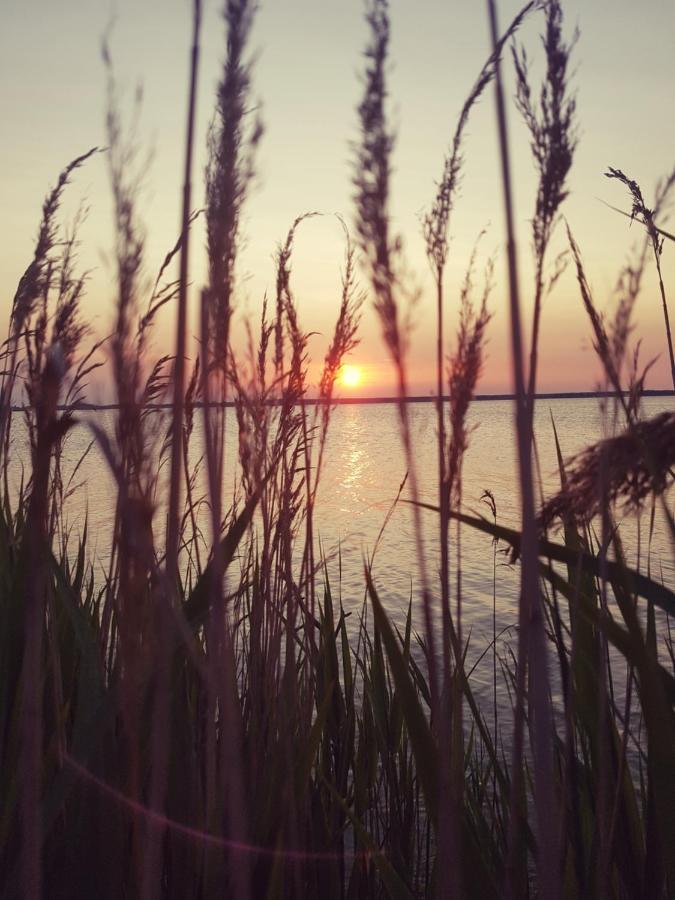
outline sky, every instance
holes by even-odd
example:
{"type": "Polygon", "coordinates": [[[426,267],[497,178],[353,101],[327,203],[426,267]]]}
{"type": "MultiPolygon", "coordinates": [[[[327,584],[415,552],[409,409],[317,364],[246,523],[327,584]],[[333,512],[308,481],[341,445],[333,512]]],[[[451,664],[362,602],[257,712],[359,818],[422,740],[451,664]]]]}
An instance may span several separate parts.
{"type": "MultiPolygon", "coordinates": [[[[127,112],[138,84],[144,92],[137,142],[152,155],[138,207],[147,232],[146,271],[152,278],[179,232],[190,29],[190,0],[2,0],[0,36],[0,318],[7,320],[17,282],[31,257],[43,198],[65,163],[94,145],[104,146],[105,74],[100,52],[101,37],[113,22],[109,43],[127,112]]],[[[352,163],[366,31],[361,0],[262,0],[252,35],[253,93],[266,129],[257,159],[256,178],[243,220],[245,243],[238,265],[237,321],[258,315],[264,293],[274,291],[274,251],[296,216],[309,210],[324,214],[304,223],[297,239],[292,280],[303,326],[314,333],[309,346],[315,360],[322,360],[337,311],[344,241],[336,213],[353,222],[352,163]]],[[[644,0],[638,12],[633,0],[570,0],[563,4],[568,32],[578,25],[581,33],[574,57],[580,138],[563,211],[581,249],[598,306],[611,313],[616,278],[640,232],[600,200],[628,209],[623,187],[602,177],[609,164],[641,182],[648,203],[658,179],[675,167],[675,54],[675,4],[670,0],[644,0]]],[[[397,136],[393,159],[391,221],[403,240],[410,285],[417,290],[409,364],[410,390],[419,395],[433,390],[434,322],[433,289],[419,221],[430,205],[459,110],[490,48],[485,5],[473,0],[391,0],[390,112],[397,136]]],[[[506,392],[511,389],[503,220],[493,93],[490,89],[473,113],[467,134],[462,188],[451,223],[451,242],[446,284],[449,347],[456,322],[460,283],[477,236],[485,228],[478,264],[496,253],[494,311],[480,393],[506,392]]],[[[92,272],[83,311],[94,335],[108,334],[114,319],[114,281],[110,260],[112,217],[105,155],[98,155],[76,174],[63,203],[63,221],[69,222],[82,201],[90,208],[81,236],[80,264],[92,272]]],[[[544,305],[541,336],[539,391],[592,390],[600,377],[584,312],[571,268],[544,305]]],[[[537,185],[526,134],[511,102],[509,116],[523,309],[527,321],[532,303],[530,224],[537,185]]],[[[194,206],[202,205],[206,137],[225,48],[221,2],[206,0],[199,88],[194,206]]],[[[369,300],[364,309],[360,344],[348,360],[363,373],[360,385],[342,391],[374,396],[393,393],[394,379],[369,300]]],[[[652,388],[670,386],[661,306],[652,264],[635,312],[644,362],[659,356],[647,383],[652,388]]],[[[538,14],[521,30],[536,84],[544,57],[538,36],[544,20],[538,14]]],[[[191,265],[194,298],[205,277],[204,232],[195,228],[191,265]]],[[[167,309],[158,323],[152,351],[169,352],[175,311],[167,309]]],[[[675,245],[664,247],[664,278],[675,292],[675,245]]],[[[518,4],[501,0],[498,13],[503,27],[517,11],[518,4]]],[[[513,97],[512,63],[505,57],[507,96],[513,97]]],[[[564,229],[558,230],[550,258],[565,247],[564,229]]]]}

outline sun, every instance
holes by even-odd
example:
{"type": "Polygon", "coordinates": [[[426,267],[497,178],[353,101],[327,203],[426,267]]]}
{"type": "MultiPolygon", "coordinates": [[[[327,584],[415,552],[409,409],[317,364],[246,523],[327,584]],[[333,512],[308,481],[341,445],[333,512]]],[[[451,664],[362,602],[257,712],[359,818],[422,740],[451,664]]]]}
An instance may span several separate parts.
{"type": "Polygon", "coordinates": [[[340,382],[344,387],[353,388],[358,387],[362,381],[362,371],[358,366],[352,365],[344,365],[341,370],[340,375],[340,382]]]}

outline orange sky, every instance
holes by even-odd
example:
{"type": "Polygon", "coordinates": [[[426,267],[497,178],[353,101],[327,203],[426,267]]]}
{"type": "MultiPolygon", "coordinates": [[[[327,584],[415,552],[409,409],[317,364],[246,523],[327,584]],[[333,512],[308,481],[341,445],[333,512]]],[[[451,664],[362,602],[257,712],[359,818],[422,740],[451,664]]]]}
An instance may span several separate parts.
{"type": "MultiPolygon", "coordinates": [[[[269,0],[261,6],[252,41],[257,53],[253,90],[260,99],[266,132],[259,156],[257,182],[245,215],[246,245],[240,259],[239,316],[257,314],[263,293],[274,288],[273,251],[297,214],[313,209],[326,214],[301,226],[293,269],[296,295],[305,329],[319,332],[309,347],[320,361],[337,310],[342,243],[340,226],[331,214],[337,211],[351,222],[350,143],[355,137],[361,55],[365,34],[360,0],[269,0]]],[[[582,33],[576,54],[580,142],[564,211],[581,247],[598,303],[607,309],[617,273],[639,231],[596,199],[628,207],[621,186],[602,177],[607,165],[618,166],[640,181],[649,199],[657,178],[675,166],[675,121],[671,113],[675,91],[675,7],[670,0],[652,0],[641,9],[637,28],[634,3],[624,0],[564,3],[569,28],[578,23],[582,33]]],[[[4,125],[0,154],[0,314],[6,321],[17,281],[30,258],[43,195],[67,160],[104,140],[104,75],[99,56],[100,37],[111,17],[109,0],[8,0],[0,39],[0,120],[4,125]]],[[[391,112],[398,131],[392,188],[392,217],[403,238],[412,284],[419,289],[409,369],[412,393],[425,394],[432,390],[434,322],[431,283],[418,221],[430,202],[459,108],[488,50],[488,32],[482,3],[392,0],[391,112]]],[[[141,203],[147,230],[147,272],[152,277],[178,232],[189,26],[188,0],[118,0],[111,44],[120,79],[130,97],[139,79],[145,91],[140,140],[154,152],[141,203]]],[[[481,250],[499,252],[503,241],[492,92],[476,108],[469,127],[462,192],[450,227],[453,237],[447,274],[448,320],[452,328],[461,278],[478,231],[488,226],[481,250]]],[[[598,375],[578,291],[570,270],[546,303],[542,326],[539,390],[593,389],[598,375]]],[[[106,256],[111,242],[111,218],[104,157],[97,157],[77,176],[65,200],[64,215],[70,217],[84,196],[91,208],[82,236],[82,266],[94,269],[84,310],[95,332],[106,334],[113,319],[114,289],[106,256]]],[[[529,222],[536,188],[527,139],[512,107],[510,116],[524,307],[530,304],[529,222]]],[[[199,156],[195,171],[195,205],[200,205],[205,136],[224,47],[218,4],[207,2],[198,114],[199,156]]],[[[498,253],[488,356],[480,391],[501,392],[511,388],[503,256],[498,253]]],[[[668,370],[660,304],[651,267],[636,314],[645,360],[660,354],[648,384],[653,387],[668,387],[668,370]]],[[[366,307],[361,344],[351,359],[365,374],[355,394],[390,394],[394,381],[372,311],[366,307]]],[[[522,36],[538,73],[540,16],[523,29],[522,36]]],[[[197,287],[204,278],[203,231],[196,229],[191,277],[197,287]]],[[[173,323],[170,309],[161,321],[154,341],[157,353],[167,348],[173,323]]],[[[665,247],[665,281],[675,293],[675,245],[665,247]]],[[[517,3],[500,3],[502,24],[516,11],[517,3]]],[[[564,246],[561,230],[551,256],[564,246]]]]}

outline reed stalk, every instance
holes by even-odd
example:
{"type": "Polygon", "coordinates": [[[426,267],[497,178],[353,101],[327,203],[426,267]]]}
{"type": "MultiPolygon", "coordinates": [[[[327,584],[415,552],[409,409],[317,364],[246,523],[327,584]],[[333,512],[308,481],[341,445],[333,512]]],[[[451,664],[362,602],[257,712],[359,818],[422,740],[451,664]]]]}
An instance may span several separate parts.
{"type": "Polygon", "coordinates": [[[184,453],[185,369],[187,346],[187,322],[189,263],[189,234],[190,230],[194,139],[202,9],[201,0],[193,0],[193,29],[190,65],[182,205],[179,286],[177,311],[175,359],[172,379],[173,391],[171,454],[171,467],[169,481],[169,503],[166,548],[166,567],[169,578],[176,582],[178,578],[179,513],[181,492],[181,469],[184,453]]]}
{"type": "MultiPolygon", "coordinates": [[[[538,847],[537,870],[542,895],[552,898],[559,896],[557,829],[552,811],[556,808],[552,763],[550,695],[542,604],[539,587],[531,449],[531,436],[524,371],[522,329],[509,143],[500,64],[498,60],[495,82],[496,111],[506,228],[511,342],[515,402],[514,418],[517,441],[522,533],[516,705],[512,755],[510,823],[510,853],[506,876],[506,890],[512,898],[520,896],[522,887],[516,868],[523,836],[523,742],[526,672],[530,671],[531,702],[534,716],[533,743],[535,762],[535,795],[538,829],[538,847]]],[[[488,12],[492,44],[496,47],[499,34],[495,1],[488,0],[488,12]]]]}

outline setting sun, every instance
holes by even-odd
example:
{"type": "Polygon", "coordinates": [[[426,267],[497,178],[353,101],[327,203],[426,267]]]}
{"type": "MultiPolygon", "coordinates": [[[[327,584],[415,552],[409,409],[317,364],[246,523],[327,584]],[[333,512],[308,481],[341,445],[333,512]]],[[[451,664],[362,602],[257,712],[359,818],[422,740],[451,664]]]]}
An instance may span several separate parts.
{"type": "Polygon", "coordinates": [[[339,380],[342,385],[349,388],[353,388],[359,386],[362,381],[362,372],[359,367],[352,365],[346,365],[342,367],[339,380]]]}

